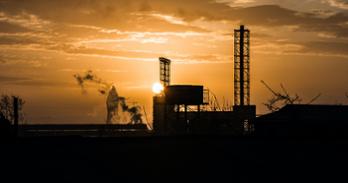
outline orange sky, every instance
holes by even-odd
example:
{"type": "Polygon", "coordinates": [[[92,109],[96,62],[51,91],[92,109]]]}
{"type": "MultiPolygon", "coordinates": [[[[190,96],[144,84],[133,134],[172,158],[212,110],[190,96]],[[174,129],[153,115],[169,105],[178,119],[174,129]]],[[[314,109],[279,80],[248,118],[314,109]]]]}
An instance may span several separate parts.
{"type": "Polygon", "coordinates": [[[275,89],[279,89],[280,82],[292,93],[302,97],[304,103],[319,93],[323,94],[315,103],[338,104],[348,104],[345,94],[348,90],[348,3],[344,0],[285,0],[281,1],[261,0],[132,0],[30,0],[26,1],[14,0],[0,0],[0,92],[19,95],[26,100],[25,109],[27,123],[101,123],[105,121],[105,97],[97,93],[96,86],[89,85],[87,94],[83,95],[72,75],[92,70],[100,77],[115,84],[120,95],[128,97],[130,102],[136,102],[146,108],[150,120],[152,101],[151,85],[158,80],[158,57],[163,56],[172,59],[172,84],[200,84],[214,92],[221,102],[224,98],[232,102],[233,97],[233,29],[244,23],[251,31],[251,102],[257,105],[258,114],[267,112],[262,103],[272,96],[259,80],[264,80],[275,89]]]}

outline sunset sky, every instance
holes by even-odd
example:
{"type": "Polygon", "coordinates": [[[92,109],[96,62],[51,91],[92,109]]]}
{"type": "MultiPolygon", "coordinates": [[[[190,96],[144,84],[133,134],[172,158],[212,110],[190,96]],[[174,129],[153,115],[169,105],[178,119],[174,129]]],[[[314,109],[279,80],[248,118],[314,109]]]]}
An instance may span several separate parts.
{"type": "Polygon", "coordinates": [[[159,68],[158,57],[166,57],[172,59],[172,84],[192,84],[203,85],[215,93],[219,100],[233,101],[233,30],[244,24],[251,32],[251,103],[256,104],[258,113],[262,114],[268,112],[262,103],[272,96],[259,80],[264,80],[273,88],[278,90],[281,82],[293,94],[297,93],[305,103],[320,92],[322,96],[315,102],[322,104],[348,104],[345,94],[348,90],[348,0],[186,0],[0,0],[0,93],[20,95],[26,102],[24,109],[28,123],[99,123],[105,122],[105,97],[98,93],[95,85],[89,85],[86,95],[82,93],[74,78],[74,74],[92,70],[101,78],[115,85],[120,95],[145,107],[150,121],[153,94],[151,90],[152,84],[159,80],[159,68]]]}

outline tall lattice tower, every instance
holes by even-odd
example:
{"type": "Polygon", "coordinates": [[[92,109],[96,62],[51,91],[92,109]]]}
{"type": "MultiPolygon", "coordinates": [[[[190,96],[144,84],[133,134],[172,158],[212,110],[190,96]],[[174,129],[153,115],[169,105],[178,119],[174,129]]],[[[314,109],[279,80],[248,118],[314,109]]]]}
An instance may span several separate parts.
{"type": "MultiPolygon", "coordinates": [[[[169,107],[166,103],[164,94],[163,90],[162,93],[158,94],[153,97],[153,128],[157,134],[166,134],[168,131],[168,126],[167,119],[169,108],[169,107]]],[[[168,59],[163,57],[159,57],[160,65],[160,81],[163,87],[169,86],[170,84],[170,66],[171,60],[168,59]]]]}
{"type": "Polygon", "coordinates": [[[168,59],[163,57],[161,57],[159,58],[160,64],[160,81],[164,88],[165,87],[170,85],[170,66],[171,60],[168,59]]]}
{"type": "Polygon", "coordinates": [[[241,25],[239,30],[234,30],[234,105],[237,106],[241,106],[250,105],[250,32],[249,30],[244,28],[244,25],[241,25]]]}

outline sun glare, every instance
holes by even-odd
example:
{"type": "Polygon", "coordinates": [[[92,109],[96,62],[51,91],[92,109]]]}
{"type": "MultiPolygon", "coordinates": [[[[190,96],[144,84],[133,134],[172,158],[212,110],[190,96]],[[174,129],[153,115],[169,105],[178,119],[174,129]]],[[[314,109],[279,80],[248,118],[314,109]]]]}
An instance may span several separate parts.
{"type": "Polygon", "coordinates": [[[157,82],[158,83],[154,83],[152,87],[152,91],[156,94],[159,94],[163,91],[164,87],[163,88],[162,84],[157,82]]]}

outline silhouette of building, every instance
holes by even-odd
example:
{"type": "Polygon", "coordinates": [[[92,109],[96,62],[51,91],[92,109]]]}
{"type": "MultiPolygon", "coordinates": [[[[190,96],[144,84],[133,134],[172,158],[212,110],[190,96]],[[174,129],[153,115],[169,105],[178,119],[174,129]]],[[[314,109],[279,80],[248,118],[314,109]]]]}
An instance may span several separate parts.
{"type": "Polygon", "coordinates": [[[256,106],[234,106],[234,111],[212,111],[202,110],[203,106],[209,104],[204,99],[205,92],[204,91],[203,86],[183,85],[172,85],[165,87],[164,92],[160,95],[153,96],[153,123],[155,132],[162,135],[183,134],[226,134],[241,135],[249,130],[249,128],[245,126],[245,121],[250,122],[254,121],[256,112],[256,106]]]}
{"type": "Polygon", "coordinates": [[[309,136],[318,135],[341,136],[348,136],[348,106],[336,105],[286,105],[286,106],[275,112],[258,117],[255,122],[255,134],[262,136],[309,136]]]}

